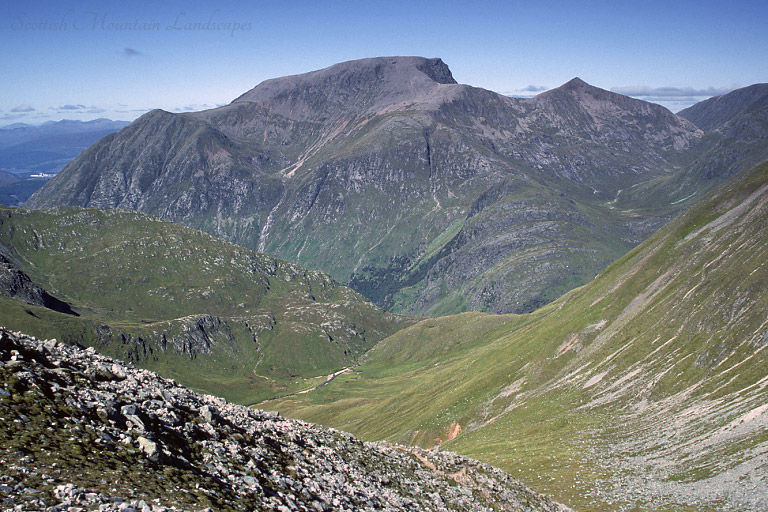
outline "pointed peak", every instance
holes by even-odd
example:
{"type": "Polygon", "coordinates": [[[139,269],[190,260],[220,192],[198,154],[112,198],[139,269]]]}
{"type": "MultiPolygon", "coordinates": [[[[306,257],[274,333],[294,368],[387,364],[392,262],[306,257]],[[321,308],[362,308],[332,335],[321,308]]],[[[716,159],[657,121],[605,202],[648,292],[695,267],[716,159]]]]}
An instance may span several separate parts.
{"type": "Polygon", "coordinates": [[[165,110],[159,108],[155,108],[147,112],[138,118],[154,118],[159,117],[174,116],[174,114],[165,110]]]}
{"type": "Polygon", "coordinates": [[[579,77],[575,77],[556,89],[571,91],[575,91],[594,90],[599,88],[592,85],[586,82],[579,77]]]}
{"type": "Polygon", "coordinates": [[[579,77],[575,77],[561,86],[542,93],[539,96],[543,98],[569,97],[573,96],[580,97],[585,95],[590,96],[604,100],[623,102],[626,97],[592,85],[586,82],[579,77]]]}
{"type": "Polygon", "coordinates": [[[563,87],[574,88],[579,87],[591,86],[580,78],[578,77],[574,77],[574,78],[564,84],[563,87]]]}
{"type": "Polygon", "coordinates": [[[611,94],[609,92],[595,86],[591,85],[578,77],[574,77],[574,78],[560,86],[542,93],[538,96],[545,98],[567,96],[586,94],[602,96],[611,94]]]}

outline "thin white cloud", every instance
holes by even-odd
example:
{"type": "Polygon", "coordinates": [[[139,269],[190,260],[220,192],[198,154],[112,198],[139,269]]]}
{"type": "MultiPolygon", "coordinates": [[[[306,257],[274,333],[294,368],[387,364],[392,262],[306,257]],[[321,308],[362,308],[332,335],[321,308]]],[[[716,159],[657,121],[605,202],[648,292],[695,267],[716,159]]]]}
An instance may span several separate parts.
{"type": "Polygon", "coordinates": [[[121,113],[132,114],[136,113],[140,113],[142,114],[150,111],[153,108],[139,108],[133,109],[127,108],[123,108],[121,109],[115,109],[114,112],[121,113]]]}
{"type": "Polygon", "coordinates": [[[213,108],[213,106],[204,102],[203,104],[188,104],[190,105],[172,107],[168,110],[171,112],[194,112],[208,109],[213,108]]]}
{"type": "Polygon", "coordinates": [[[11,112],[19,113],[23,113],[32,112],[36,110],[35,108],[28,104],[24,104],[16,106],[12,110],[11,108],[11,112]]]}
{"type": "Polygon", "coordinates": [[[697,99],[722,95],[732,91],[738,87],[721,87],[719,88],[711,87],[704,89],[697,89],[690,87],[658,87],[654,88],[645,86],[625,86],[623,87],[615,87],[610,90],[613,92],[632,97],[645,99],[649,101],[669,101],[674,100],[689,101],[697,99]]]}
{"type": "Polygon", "coordinates": [[[29,118],[29,114],[22,113],[12,114],[8,113],[1,116],[0,115],[0,120],[3,121],[15,121],[21,119],[25,119],[29,118]]]}
{"type": "Polygon", "coordinates": [[[94,106],[89,106],[81,104],[66,104],[56,107],[51,107],[50,110],[60,113],[76,113],[93,114],[97,114],[106,112],[106,110],[102,108],[94,106]]]}
{"type": "Polygon", "coordinates": [[[501,91],[500,90],[500,94],[511,97],[526,98],[530,98],[544,91],[549,90],[549,87],[542,85],[536,85],[532,84],[525,87],[513,90],[501,91]]]}

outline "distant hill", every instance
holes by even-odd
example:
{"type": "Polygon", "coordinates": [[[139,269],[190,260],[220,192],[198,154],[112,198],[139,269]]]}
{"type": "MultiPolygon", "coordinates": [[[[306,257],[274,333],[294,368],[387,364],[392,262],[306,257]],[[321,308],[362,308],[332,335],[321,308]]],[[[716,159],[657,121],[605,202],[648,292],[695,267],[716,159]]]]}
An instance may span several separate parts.
{"type": "Polygon", "coordinates": [[[0,169],[0,187],[8,184],[13,183],[19,180],[18,176],[12,173],[0,169]]]}
{"type": "Polygon", "coordinates": [[[62,120],[33,126],[19,123],[0,128],[0,169],[12,169],[41,172],[57,172],[82,151],[99,139],[128,125],[126,121],[114,121],[107,119],[98,119],[91,121],[62,120]]]}
{"type": "Polygon", "coordinates": [[[631,510],[762,511],[768,509],[768,352],[768,229],[768,162],[736,175],[587,284],[532,314],[493,316],[475,313],[425,320],[382,341],[369,352],[363,365],[316,391],[261,406],[355,433],[365,439],[385,439],[427,447],[438,445],[500,466],[578,510],[631,510]]]}
{"type": "Polygon", "coordinates": [[[352,365],[370,346],[413,321],[384,312],[326,275],[243,249],[194,230],[136,212],[88,210],[69,208],[40,211],[0,208],[0,325],[72,343],[96,347],[101,352],[157,370],[184,383],[243,403],[311,387],[339,368],[352,365]]]}
{"type": "Polygon", "coordinates": [[[29,177],[33,174],[55,174],[83,150],[104,136],[120,129],[130,123],[123,121],[112,121],[105,118],[87,122],[66,120],[35,125],[16,123],[0,128],[0,205],[17,206],[24,202],[35,192],[46,183],[47,178],[29,177]],[[6,170],[15,170],[20,172],[10,173],[6,170]]]}

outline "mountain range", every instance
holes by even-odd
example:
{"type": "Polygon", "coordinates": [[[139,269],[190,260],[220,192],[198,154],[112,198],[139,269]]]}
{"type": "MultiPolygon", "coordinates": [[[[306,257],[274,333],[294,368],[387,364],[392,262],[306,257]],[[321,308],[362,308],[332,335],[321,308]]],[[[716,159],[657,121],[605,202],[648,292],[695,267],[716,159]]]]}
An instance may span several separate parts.
{"type": "Polygon", "coordinates": [[[754,95],[727,95],[723,103],[743,103],[702,128],[695,126],[696,109],[678,117],[662,107],[592,87],[578,78],[534,98],[520,99],[457,83],[442,60],[416,57],[390,57],[347,62],[302,75],[267,80],[224,107],[183,115],[154,110],[87,149],[26,203],[34,208],[58,205],[135,209],[190,226],[255,250],[264,251],[306,267],[323,270],[386,309],[409,314],[435,315],[465,311],[529,312],[589,280],[722,179],[768,154],[762,132],[748,133],[747,124],[760,125],[766,112],[749,105],[766,97],[766,85],[754,86],[754,95]],[[731,132],[741,129],[745,135],[735,141],[731,132]]]}
{"type": "MultiPolygon", "coordinates": [[[[352,494],[380,493],[394,509],[409,500],[437,509],[445,495],[448,509],[503,508],[507,477],[462,457],[468,456],[499,468],[578,511],[761,511],[768,508],[768,376],[766,372],[768,253],[768,84],[757,84],[700,103],[675,115],[662,107],[599,89],[577,79],[530,99],[511,98],[456,82],[440,59],[393,57],[346,62],[315,72],[265,81],[224,107],[196,113],[152,112],[89,147],[28,201],[33,209],[0,208],[0,325],[66,343],[42,342],[2,330],[3,405],[16,420],[0,432],[21,456],[53,462],[44,450],[27,454],[20,447],[51,419],[50,412],[75,407],[96,446],[120,438],[127,450],[108,460],[144,488],[188,504],[182,494],[191,473],[204,480],[193,497],[226,509],[236,495],[274,498],[267,507],[292,509],[285,497],[317,510],[341,506],[339,466],[381,466],[389,481],[353,471],[363,486],[352,494]],[[375,445],[279,419],[274,413],[248,412],[98,356],[95,351],[153,370],[199,390],[349,432],[375,445]],[[183,462],[148,480],[123,464],[138,455],[154,472],[161,458],[183,462]],[[311,438],[352,456],[319,468],[312,443],[311,438]],[[128,373],[152,392],[134,405],[118,387],[128,373]],[[329,483],[322,493],[304,495],[295,484],[306,476],[329,483]],[[272,448],[251,456],[257,472],[240,457],[259,438],[272,448]],[[101,414],[94,405],[94,386],[110,396],[101,414]],[[53,350],[68,361],[60,372],[46,359],[53,350]],[[48,378],[77,397],[69,403],[48,378]],[[418,466],[402,466],[401,454],[418,466]],[[267,424],[270,435],[253,434],[267,424]],[[479,501],[461,501],[467,491],[479,501]]],[[[45,488],[46,499],[109,499],[99,480],[77,482],[91,491],[45,488]]],[[[45,430],[46,450],[61,450],[61,438],[45,430]]],[[[518,509],[560,506],[524,498],[518,509]]],[[[16,474],[41,471],[25,459],[16,474]]]]}
{"type": "Polygon", "coordinates": [[[50,122],[37,126],[18,123],[0,128],[0,205],[16,206],[24,202],[47,181],[48,176],[38,176],[42,174],[52,174],[60,170],[83,150],[104,136],[125,127],[129,123],[122,121],[113,121],[106,119],[98,119],[93,121],[85,122],[69,120],[50,122]]]}
{"type": "Polygon", "coordinates": [[[64,120],[36,125],[18,123],[0,128],[0,169],[12,170],[25,170],[39,172],[56,172],[86,148],[101,138],[130,124],[125,121],[114,121],[102,118],[91,121],[64,120]]]}

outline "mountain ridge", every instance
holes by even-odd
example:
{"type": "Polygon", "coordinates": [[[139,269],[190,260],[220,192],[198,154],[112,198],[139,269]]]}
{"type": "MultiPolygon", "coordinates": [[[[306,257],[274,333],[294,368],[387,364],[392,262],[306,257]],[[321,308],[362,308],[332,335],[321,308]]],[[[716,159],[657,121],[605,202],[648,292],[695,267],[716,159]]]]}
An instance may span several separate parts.
{"type": "Polygon", "coordinates": [[[245,102],[266,103],[277,113],[294,120],[317,119],[318,115],[333,118],[351,113],[355,116],[386,111],[395,108],[406,100],[412,102],[427,98],[441,89],[440,85],[458,86],[449,69],[441,59],[427,59],[419,57],[377,57],[339,63],[323,69],[301,74],[267,80],[235,99],[232,103],[245,102]],[[318,109],[324,102],[329,104],[318,109]]]}
{"type": "MultiPolygon", "coordinates": [[[[720,140],[661,107],[591,87],[579,79],[530,99],[510,98],[472,86],[456,84],[442,61],[411,57],[389,57],[347,62],[314,72],[266,81],[224,107],[188,114],[151,113],[118,134],[93,146],[27,203],[32,207],[72,204],[108,208],[133,208],[205,231],[238,244],[329,273],[386,309],[417,315],[436,315],[471,310],[500,313],[529,311],[592,279],[604,266],[640,242],[726,173],[717,159],[700,157],[701,170],[689,171],[690,163],[720,140]]],[[[726,149],[729,172],[739,169],[744,153],[726,149]]]]}
{"type": "Polygon", "coordinates": [[[722,128],[725,124],[742,115],[766,106],[768,94],[768,83],[754,84],[753,85],[738,89],[726,94],[710,98],[680,111],[678,115],[689,120],[699,127],[706,130],[716,130],[722,128]]]}
{"type": "MultiPolygon", "coordinates": [[[[674,114],[661,105],[643,101],[593,86],[577,77],[559,87],[543,92],[532,98],[532,103],[564,101],[568,97],[572,98],[582,105],[586,113],[592,117],[596,124],[597,132],[601,129],[602,121],[601,117],[624,114],[618,108],[628,110],[643,117],[633,122],[640,124],[657,116],[662,116],[661,123],[648,123],[652,124],[672,126],[676,129],[670,133],[659,135],[649,132],[645,135],[650,138],[655,136],[672,139],[672,146],[678,150],[686,148],[689,143],[689,139],[679,136],[693,129],[696,138],[700,138],[704,134],[701,130],[685,118],[680,123],[680,116],[674,114]],[[675,127],[675,121],[683,125],[675,127]]],[[[612,127],[614,134],[616,127],[612,127]]],[[[628,121],[628,116],[623,118],[628,121]]]]}
{"type": "Polygon", "coordinates": [[[709,135],[716,140],[693,162],[691,175],[702,182],[722,180],[737,173],[746,166],[756,165],[768,157],[768,84],[755,84],[701,102],[680,112],[679,115],[710,129],[709,135]]]}

